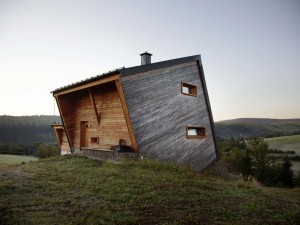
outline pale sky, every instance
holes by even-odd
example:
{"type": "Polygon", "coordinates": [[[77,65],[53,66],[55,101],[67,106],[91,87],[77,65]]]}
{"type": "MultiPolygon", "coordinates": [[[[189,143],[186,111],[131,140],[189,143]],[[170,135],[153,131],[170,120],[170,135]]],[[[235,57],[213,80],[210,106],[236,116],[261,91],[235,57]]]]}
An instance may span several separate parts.
{"type": "Polygon", "coordinates": [[[150,1],[134,0],[121,1],[113,0],[84,1],[68,0],[0,0],[0,115],[54,115],[54,100],[50,92],[59,87],[123,66],[128,67],[140,65],[140,53],[147,51],[153,54],[151,62],[155,62],[194,55],[201,54],[213,115],[215,121],[245,117],[280,118],[300,118],[300,0],[234,0],[204,1],[154,0],[150,1]]]}

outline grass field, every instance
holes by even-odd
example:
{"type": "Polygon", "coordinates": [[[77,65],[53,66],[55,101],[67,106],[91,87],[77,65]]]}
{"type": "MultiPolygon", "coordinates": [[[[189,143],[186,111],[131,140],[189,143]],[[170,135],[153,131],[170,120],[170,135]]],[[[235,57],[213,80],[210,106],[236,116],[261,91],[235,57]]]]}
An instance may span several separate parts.
{"type": "Polygon", "coordinates": [[[153,161],[146,161],[114,163],[102,162],[81,157],[68,155],[17,165],[0,166],[0,224],[86,224],[202,224],[206,225],[211,224],[297,224],[300,220],[300,189],[285,189],[261,187],[239,181],[231,181],[211,175],[207,172],[201,174],[172,164],[153,161]]]}
{"type": "MultiPolygon", "coordinates": [[[[299,154],[300,156],[300,135],[293,135],[291,136],[286,136],[270,138],[265,139],[265,140],[269,145],[270,148],[281,150],[294,150],[298,156],[299,154]]],[[[295,173],[296,176],[300,171],[300,162],[298,161],[292,161],[294,173],[295,173]]]]}
{"type": "Polygon", "coordinates": [[[295,135],[291,136],[286,136],[270,138],[265,139],[265,140],[269,145],[270,148],[282,150],[294,150],[299,156],[300,154],[300,135],[295,135]]]}
{"type": "Polygon", "coordinates": [[[0,165],[19,164],[18,163],[33,161],[39,160],[38,159],[38,158],[31,156],[26,156],[12,155],[0,154],[0,165]]]}
{"type": "Polygon", "coordinates": [[[294,174],[296,177],[299,172],[300,174],[300,162],[298,161],[291,161],[292,165],[292,168],[294,172],[294,174]]]}

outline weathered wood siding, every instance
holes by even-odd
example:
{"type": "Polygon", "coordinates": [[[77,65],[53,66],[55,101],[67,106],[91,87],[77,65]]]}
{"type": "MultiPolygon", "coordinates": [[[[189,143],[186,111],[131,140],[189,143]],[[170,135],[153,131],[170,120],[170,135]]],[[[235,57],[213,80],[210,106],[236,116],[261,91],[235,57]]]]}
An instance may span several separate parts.
{"type": "Polygon", "coordinates": [[[114,82],[110,82],[110,83],[99,85],[92,88],[90,90],[93,96],[96,108],[100,118],[98,123],[93,104],[90,97],[88,89],[85,89],[66,94],[66,96],[59,97],[61,106],[62,112],[66,121],[67,128],[70,133],[70,138],[75,150],[80,149],[81,129],[81,122],[86,121],[88,122],[87,135],[87,146],[84,147],[99,149],[109,149],[113,146],[118,144],[120,139],[125,140],[125,144],[131,146],[131,143],[128,130],[123,112],[119,95],[114,82]],[[99,139],[98,143],[91,143],[92,136],[99,139]],[[68,102],[67,100],[71,101],[72,103],[68,102]]]}
{"type": "Polygon", "coordinates": [[[134,131],[140,153],[145,156],[150,158],[170,161],[189,166],[197,170],[201,170],[217,158],[205,97],[197,63],[195,61],[161,69],[153,70],[148,72],[121,77],[122,85],[134,131]],[[202,139],[186,139],[186,126],[196,126],[205,127],[206,133],[206,137],[202,139]],[[189,96],[181,94],[181,81],[197,86],[198,92],[197,97],[189,96]]]}

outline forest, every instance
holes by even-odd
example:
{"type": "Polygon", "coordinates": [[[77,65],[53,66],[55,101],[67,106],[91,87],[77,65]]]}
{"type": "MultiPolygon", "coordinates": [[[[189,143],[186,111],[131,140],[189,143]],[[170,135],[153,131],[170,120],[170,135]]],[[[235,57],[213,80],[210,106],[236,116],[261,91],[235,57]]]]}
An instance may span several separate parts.
{"type": "Polygon", "coordinates": [[[0,153],[8,154],[31,155],[33,154],[35,150],[38,143],[41,143],[53,145],[57,144],[56,138],[52,128],[50,125],[61,120],[59,116],[50,116],[46,115],[34,116],[9,116],[5,115],[0,117],[0,153]]]}

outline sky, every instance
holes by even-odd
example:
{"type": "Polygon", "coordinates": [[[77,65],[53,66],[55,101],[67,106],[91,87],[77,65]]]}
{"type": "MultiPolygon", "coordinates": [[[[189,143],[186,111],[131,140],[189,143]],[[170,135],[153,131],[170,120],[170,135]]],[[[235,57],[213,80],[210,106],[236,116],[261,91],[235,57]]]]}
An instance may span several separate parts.
{"type": "Polygon", "coordinates": [[[184,0],[154,0],[150,1],[132,0],[87,0],[83,1],[71,0],[0,0],[0,115],[59,115],[53,97],[50,92],[59,87],[124,66],[128,67],[140,65],[140,53],[147,51],[153,54],[151,62],[156,62],[200,54],[202,60],[213,116],[215,121],[237,118],[300,118],[300,0],[227,0],[184,0]]]}

